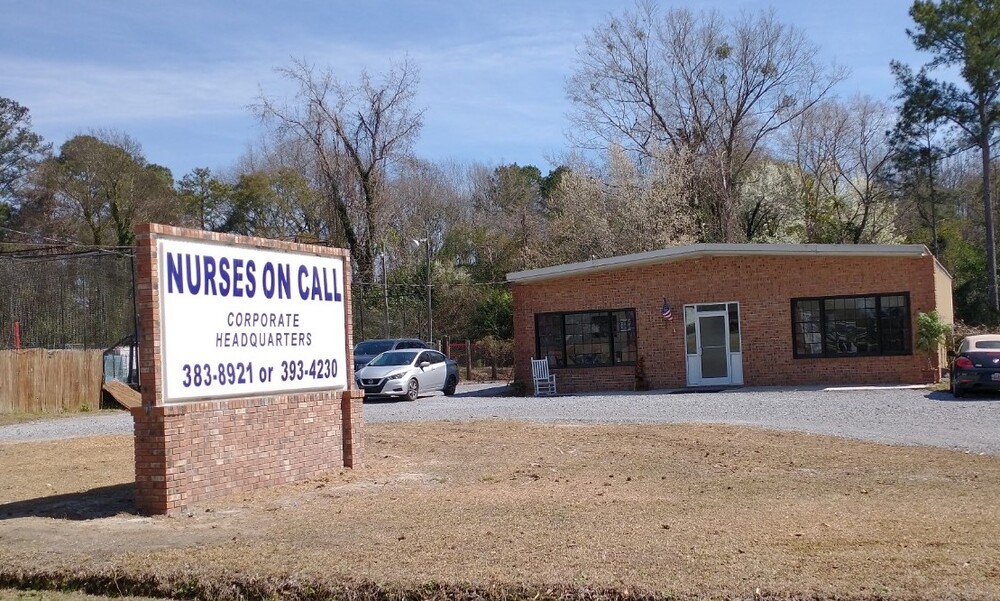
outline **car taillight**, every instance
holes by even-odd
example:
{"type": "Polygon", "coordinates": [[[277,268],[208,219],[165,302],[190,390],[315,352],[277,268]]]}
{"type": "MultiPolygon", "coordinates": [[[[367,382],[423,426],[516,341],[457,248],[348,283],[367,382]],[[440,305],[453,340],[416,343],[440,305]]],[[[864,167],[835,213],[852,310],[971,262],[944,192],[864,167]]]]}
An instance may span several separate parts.
{"type": "Polygon", "coordinates": [[[971,369],[974,367],[972,362],[969,358],[964,356],[959,356],[955,361],[955,367],[961,369],[971,369]]]}

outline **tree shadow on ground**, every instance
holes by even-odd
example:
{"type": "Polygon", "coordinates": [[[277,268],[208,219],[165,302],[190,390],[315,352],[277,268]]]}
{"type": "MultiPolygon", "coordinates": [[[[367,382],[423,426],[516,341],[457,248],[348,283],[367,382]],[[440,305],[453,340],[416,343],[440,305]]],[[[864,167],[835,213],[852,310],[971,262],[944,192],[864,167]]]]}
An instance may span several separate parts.
{"type": "Polygon", "coordinates": [[[366,395],[363,400],[363,404],[385,404],[404,403],[408,402],[405,397],[375,396],[372,396],[366,395]]]}
{"type": "Polygon", "coordinates": [[[0,504],[0,520],[30,517],[43,517],[68,520],[88,520],[112,517],[121,513],[137,513],[135,502],[136,486],[134,482],[96,488],[83,492],[62,494],[0,504]]]}
{"type": "Polygon", "coordinates": [[[955,398],[948,390],[943,391],[932,391],[924,395],[929,400],[948,402],[980,402],[985,401],[992,402],[996,402],[1000,401],[1000,392],[994,391],[966,391],[962,397],[955,398]]]}
{"type": "MultiPolygon", "coordinates": [[[[506,383],[497,383],[497,384],[471,390],[462,390],[460,389],[448,398],[490,397],[513,396],[510,386],[506,383]]],[[[383,404],[406,403],[410,402],[405,397],[399,396],[389,396],[365,395],[363,402],[366,404],[383,404]]],[[[447,398],[442,392],[423,393],[418,399],[417,404],[422,400],[433,398],[447,398]]]]}
{"type": "Polygon", "coordinates": [[[452,396],[462,398],[473,397],[488,397],[515,396],[509,384],[505,382],[495,384],[472,390],[460,390],[452,396]]]}

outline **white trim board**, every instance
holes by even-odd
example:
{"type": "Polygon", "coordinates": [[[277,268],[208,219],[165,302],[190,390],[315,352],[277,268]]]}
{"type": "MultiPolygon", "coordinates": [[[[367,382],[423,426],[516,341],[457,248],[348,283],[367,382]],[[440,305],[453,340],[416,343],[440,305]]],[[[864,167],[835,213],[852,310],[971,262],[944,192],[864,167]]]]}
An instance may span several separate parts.
{"type": "Polygon", "coordinates": [[[920,244],[898,245],[809,244],[717,244],[713,243],[674,247],[641,253],[606,258],[509,273],[506,277],[507,281],[516,283],[537,281],[638,266],[670,262],[709,256],[873,256],[921,257],[931,254],[926,246],[920,244]]]}

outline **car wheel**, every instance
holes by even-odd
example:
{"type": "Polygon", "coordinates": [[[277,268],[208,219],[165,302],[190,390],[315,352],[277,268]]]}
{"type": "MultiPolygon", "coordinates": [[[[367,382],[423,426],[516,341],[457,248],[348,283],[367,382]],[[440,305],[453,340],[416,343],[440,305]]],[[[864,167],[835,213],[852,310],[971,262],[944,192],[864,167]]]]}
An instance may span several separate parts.
{"type": "Polygon", "coordinates": [[[958,398],[965,396],[965,391],[958,385],[954,374],[952,374],[951,378],[951,392],[953,397],[958,398]]]}
{"type": "Polygon", "coordinates": [[[447,381],[443,389],[443,391],[446,396],[450,396],[455,394],[457,386],[457,377],[453,375],[448,377],[447,381]]]}
{"type": "Polygon", "coordinates": [[[419,394],[419,385],[416,379],[412,379],[408,382],[406,394],[406,399],[409,401],[417,401],[419,394]]]}

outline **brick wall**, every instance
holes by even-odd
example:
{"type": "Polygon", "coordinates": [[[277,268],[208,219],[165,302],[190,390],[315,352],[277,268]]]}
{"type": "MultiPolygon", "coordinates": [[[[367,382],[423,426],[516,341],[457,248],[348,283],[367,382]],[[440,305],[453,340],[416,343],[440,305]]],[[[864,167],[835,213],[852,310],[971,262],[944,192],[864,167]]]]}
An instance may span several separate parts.
{"type": "Polygon", "coordinates": [[[360,390],[348,390],[342,396],[341,405],[343,447],[343,466],[352,468],[363,465],[364,461],[363,418],[363,406],[364,392],[360,390]]]}
{"type": "MultiPolygon", "coordinates": [[[[196,503],[216,496],[309,478],[333,469],[360,466],[364,458],[362,392],[357,390],[333,390],[169,404],[163,404],[160,347],[160,309],[157,288],[158,273],[155,238],[160,235],[281,250],[347,257],[345,250],[190,230],[150,224],[137,228],[137,301],[140,324],[139,351],[143,406],[132,410],[135,427],[135,459],[138,510],[148,514],[174,513],[196,503]]],[[[349,270],[345,276],[344,300],[346,317],[348,386],[353,385],[349,270]]]]}
{"type": "MultiPolygon", "coordinates": [[[[613,367],[604,367],[569,369],[558,369],[553,372],[558,373],[557,380],[557,392],[629,390],[633,389],[635,381],[635,371],[633,366],[615,366],[613,367]]],[[[528,387],[527,391],[532,392],[534,388],[528,387]]]]}
{"type": "Polygon", "coordinates": [[[340,391],[189,403],[134,409],[137,505],[143,513],[164,513],[221,495],[309,478],[344,465],[344,451],[340,391]]]}
{"type": "MultiPolygon", "coordinates": [[[[701,303],[739,302],[745,385],[861,384],[926,382],[926,358],[920,355],[815,359],[794,359],[792,343],[791,298],[804,297],[909,292],[912,329],[918,313],[935,309],[935,268],[933,256],[875,257],[806,255],[790,256],[743,256],[705,256],[514,285],[515,379],[530,385],[530,359],[535,352],[534,315],[538,313],[626,308],[636,309],[638,354],[645,359],[646,376],[652,388],[670,388],[686,386],[686,365],[683,305],[701,303]],[[665,297],[673,307],[674,321],[665,321],[659,312],[665,297]]],[[[634,366],[614,368],[568,368],[555,370],[559,392],[613,389],[630,390],[634,385],[634,366]]]]}

